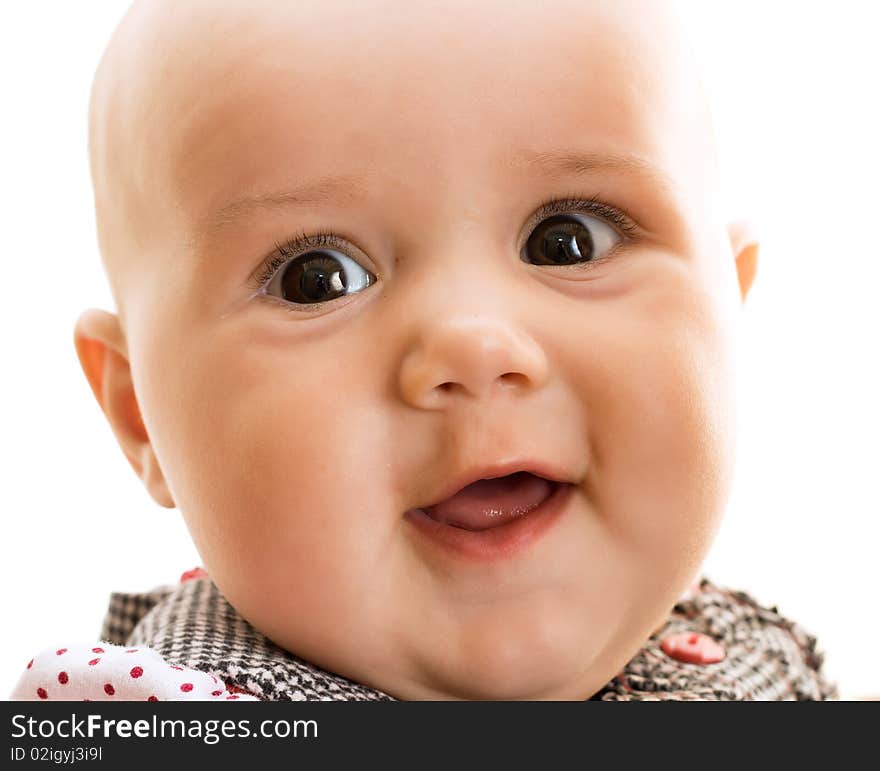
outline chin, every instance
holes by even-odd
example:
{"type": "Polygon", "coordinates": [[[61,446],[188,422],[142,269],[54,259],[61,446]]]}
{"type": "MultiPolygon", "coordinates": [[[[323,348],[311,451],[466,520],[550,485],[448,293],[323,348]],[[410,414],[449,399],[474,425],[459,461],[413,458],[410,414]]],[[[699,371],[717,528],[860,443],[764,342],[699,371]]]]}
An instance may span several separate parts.
{"type": "Polygon", "coordinates": [[[571,673],[527,670],[512,673],[506,680],[491,679],[483,674],[476,678],[463,679],[458,672],[455,677],[436,677],[425,683],[410,683],[400,688],[390,688],[385,691],[402,700],[518,701],[569,700],[586,700],[602,687],[610,677],[581,681],[571,679],[571,673]]]}
{"type": "Polygon", "coordinates": [[[482,639],[477,646],[473,640],[459,647],[457,659],[450,656],[443,659],[422,662],[419,680],[408,684],[398,698],[429,700],[584,700],[600,689],[615,673],[598,672],[595,667],[596,657],[589,655],[590,643],[582,638],[578,640],[567,629],[562,639],[532,634],[516,637],[507,628],[508,636],[495,634],[495,639],[482,639]]]}

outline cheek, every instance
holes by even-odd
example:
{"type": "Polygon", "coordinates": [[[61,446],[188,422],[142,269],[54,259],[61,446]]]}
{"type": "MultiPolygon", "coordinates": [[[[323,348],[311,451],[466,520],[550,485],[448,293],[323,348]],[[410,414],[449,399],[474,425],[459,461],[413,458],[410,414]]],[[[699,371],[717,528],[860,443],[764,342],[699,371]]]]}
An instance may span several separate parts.
{"type": "Polygon", "coordinates": [[[709,546],[726,503],[733,469],[735,431],[733,342],[728,321],[713,295],[700,287],[687,273],[670,272],[647,289],[594,310],[597,316],[584,324],[591,330],[590,344],[575,368],[579,375],[586,420],[584,430],[590,441],[589,493],[597,514],[610,536],[634,557],[651,556],[651,564],[683,560],[695,568],[709,546]]]}
{"type": "Polygon", "coordinates": [[[270,586],[276,591],[295,590],[321,604],[331,595],[335,602],[351,601],[363,583],[351,578],[364,575],[382,554],[383,525],[390,528],[388,485],[381,462],[384,430],[374,409],[357,400],[376,389],[354,383],[356,364],[341,365],[334,355],[254,345],[255,333],[249,346],[237,337],[200,345],[200,352],[190,351],[185,369],[180,369],[162,407],[161,457],[167,460],[168,480],[206,567],[229,597],[239,599],[245,582],[251,592],[270,586]],[[306,578],[311,590],[301,591],[306,578]]]}

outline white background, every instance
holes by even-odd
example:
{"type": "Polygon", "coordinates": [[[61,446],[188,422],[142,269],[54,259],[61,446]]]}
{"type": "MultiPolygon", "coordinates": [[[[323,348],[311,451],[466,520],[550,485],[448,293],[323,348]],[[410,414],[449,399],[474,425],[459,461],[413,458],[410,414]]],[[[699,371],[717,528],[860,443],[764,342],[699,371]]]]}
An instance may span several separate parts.
{"type": "MultiPolygon", "coordinates": [[[[683,7],[714,103],[730,215],[751,217],[763,241],[758,276],[743,313],[739,461],[730,510],[704,570],[715,581],[747,590],[816,633],[844,698],[880,696],[878,600],[880,517],[877,489],[880,379],[877,364],[880,323],[880,169],[878,99],[880,4],[869,2],[726,1],[684,0],[683,7]]],[[[124,457],[81,372],[72,341],[73,324],[81,310],[93,306],[115,311],[97,251],[87,157],[87,102],[97,60],[128,3],[118,0],[77,3],[32,1],[0,5],[0,71],[3,114],[0,130],[3,275],[0,447],[3,489],[0,574],[5,620],[0,661],[0,698],[7,696],[30,657],[47,646],[97,638],[109,590],[144,590],[175,579],[200,561],[178,512],[154,505],[124,457]]]]}

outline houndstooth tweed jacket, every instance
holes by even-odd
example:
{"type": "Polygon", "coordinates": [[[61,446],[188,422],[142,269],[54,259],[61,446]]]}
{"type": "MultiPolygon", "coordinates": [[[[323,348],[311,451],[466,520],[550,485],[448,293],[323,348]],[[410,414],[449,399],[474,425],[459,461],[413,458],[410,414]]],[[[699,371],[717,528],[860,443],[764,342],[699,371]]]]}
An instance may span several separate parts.
{"type": "MultiPolygon", "coordinates": [[[[837,686],[826,680],[816,639],[795,623],[781,616],[776,607],[762,607],[747,593],[720,588],[704,578],[674,606],[667,621],[613,679],[590,700],[620,701],[665,700],[837,700],[837,686]],[[666,655],[661,644],[670,634],[697,632],[717,642],[725,652],[722,661],[705,664],[689,663],[666,655]]],[[[223,679],[230,688],[249,692],[265,700],[320,701],[361,701],[396,700],[391,696],[327,671],[278,647],[240,616],[209,579],[204,577],[142,593],[112,592],[101,634],[102,640],[119,645],[146,645],[158,651],[168,663],[202,670],[223,679]]]]}

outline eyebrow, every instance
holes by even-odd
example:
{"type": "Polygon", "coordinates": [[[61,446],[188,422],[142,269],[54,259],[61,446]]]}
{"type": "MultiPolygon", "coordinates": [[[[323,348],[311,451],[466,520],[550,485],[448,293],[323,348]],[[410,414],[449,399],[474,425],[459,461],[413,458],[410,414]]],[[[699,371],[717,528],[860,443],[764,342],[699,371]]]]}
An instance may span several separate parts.
{"type": "MultiPolygon", "coordinates": [[[[537,172],[547,177],[582,176],[602,171],[608,171],[629,176],[667,191],[673,187],[671,180],[664,172],[646,160],[635,155],[591,152],[575,149],[564,149],[549,151],[521,150],[513,156],[509,165],[537,172]]],[[[323,202],[340,195],[356,197],[366,192],[365,178],[364,174],[347,174],[328,177],[290,190],[252,194],[234,199],[206,218],[198,230],[202,237],[208,237],[256,211],[268,211],[323,202]]]]}
{"type": "Polygon", "coordinates": [[[571,175],[580,176],[601,171],[608,171],[632,177],[667,191],[673,188],[672,180],[665,172],[645,159],[631,154],[590,152],[577,149],[563,149],[551,151],[541,152],[525,150],[518,153],[514,158],[513,165],[525,167],[551,177],[556,176],[571,175]]]}
{"type": "Polygon", "coordinates": [[[262,210],[269,211],[276,209],[322,202],[342,194],[354,196],[365,192],[364,175],[347,174],[327,177],[316,182],[312,182],[291,190],[252,194],[234,199],[203,220],[198,231],[203,237],[213,235],[219,230],[245,217],[253,212],[262,210]]]}

